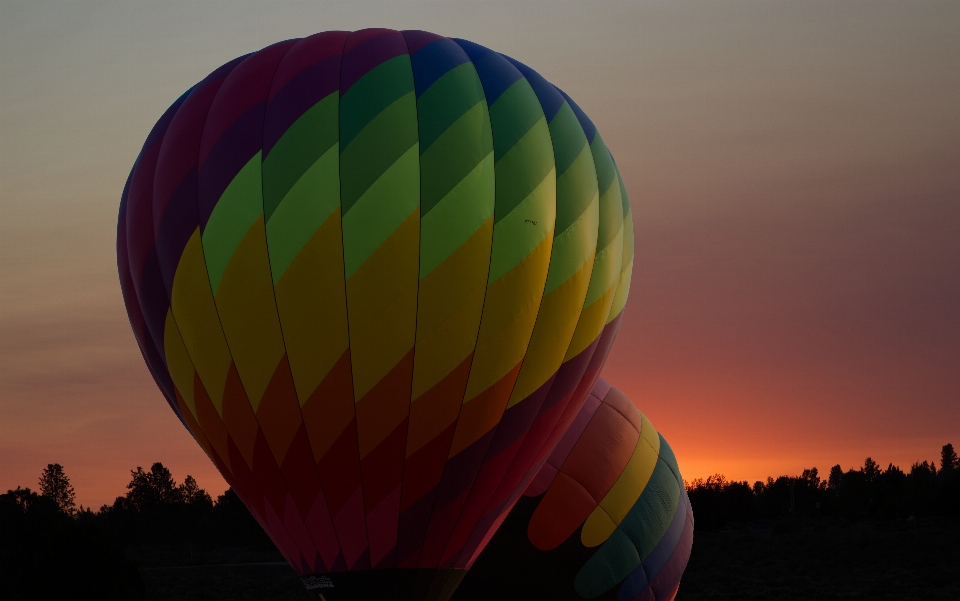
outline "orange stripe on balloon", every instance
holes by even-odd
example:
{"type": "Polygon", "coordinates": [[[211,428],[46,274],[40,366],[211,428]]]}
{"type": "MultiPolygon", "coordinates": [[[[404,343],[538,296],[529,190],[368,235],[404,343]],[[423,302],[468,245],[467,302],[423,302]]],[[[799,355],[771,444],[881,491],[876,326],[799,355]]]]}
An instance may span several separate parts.
{"type": "Polygon", "coordinates": [[[469,374],[472,357],[472,353],[452,371],[422,395],[413,401],[410,411],[410,426],[407,447],[407,456],[411,456],[424,446],[431,443],[438,436],[456,422],[461,408],[463,395],[469,374]]]}
{"type": "Polygon", "coordinates": [[[258,421],[277,460],[277,464],[282,464],[288,449],[302,421],[295,388],[285,354],[283,355],[266,387],[256,412],[258,421]]]}
{"type": "Polygon", "coordinates": [[[260,427],[245,392],[236,369],[235,364],[231,363],[227,375],[222,406],[223,414],[223,423],[247,465],[252,467],[255,441],[260,427]]]}
{"type": "Polygon", "coordinates": [[[500,421],[523,362],[517,364],[497,382],[463,405],[458,422],[456,433],[448,456],[453,457],[487,434],[500,421]]]}

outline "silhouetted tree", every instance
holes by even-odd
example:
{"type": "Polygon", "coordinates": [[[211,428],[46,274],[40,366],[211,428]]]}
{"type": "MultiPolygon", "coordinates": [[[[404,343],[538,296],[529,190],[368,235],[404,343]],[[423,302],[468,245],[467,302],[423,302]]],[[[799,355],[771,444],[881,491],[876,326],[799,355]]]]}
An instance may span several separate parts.
{"type": "Polygon", "coordinates": [[[952,444],[948,443],[942,447],[941,454],[941,471],[957,471],[960,467],[960,460],[952,444]]]}
{"type": "Polygon", "coordinates": [[[191,475],[187,475],[184,481],[179,487],[181,500],[189,505],[201,505],[212,506],[212,500],[209,494],[198,485],[196,481],[191,475]]]}
{"type": "Polygon", "coordinates": [[[46,465],[39,479],[40,494],[53,500],[57,507],[68,515],[72,515],[76,512],[75,499],[75,492],[62,466],[58,463],[46,465]]]}
{"type": "Polygon", "coordinates": [[[130,506],[139,511],[149,510],[165,503],[175,503],[183,500],[183,491],[175,482],[169,469],[159,462],[155,462],[151,467],[150,471],[145,471],[139,466],[131,472],[131,481],[127,485],[128,492],[125,497],[130,506]]]}
{"type": "Polygon", "coordinates": [[[879,466],[871,457],[867,457],[861,470],[865,478],[867,483],[873,483],[883,470],[879,466]]]}
{"type": "Polygon", "coordinates": [[[841,466],[838,464],[831,468],[828,479],[828,488],[837,492],[842,484],[843,476],[843,472],[841,466]]]}

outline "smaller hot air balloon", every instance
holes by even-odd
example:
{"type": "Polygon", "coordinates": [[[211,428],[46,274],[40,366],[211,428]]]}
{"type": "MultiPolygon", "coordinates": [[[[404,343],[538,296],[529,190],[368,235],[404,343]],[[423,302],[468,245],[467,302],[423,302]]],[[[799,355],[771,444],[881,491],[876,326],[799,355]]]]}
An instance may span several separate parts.
{"type": "Polygon", "coordinates": [[[670,601],[676,595],[693,543],[693,516],[674,454],[665,440],[625,394],[599,378],[579,414],[474,565],[455,600],[498,599],[504,601],[538,599],[558,601],[590,599],[625,601],[670,601]]]}

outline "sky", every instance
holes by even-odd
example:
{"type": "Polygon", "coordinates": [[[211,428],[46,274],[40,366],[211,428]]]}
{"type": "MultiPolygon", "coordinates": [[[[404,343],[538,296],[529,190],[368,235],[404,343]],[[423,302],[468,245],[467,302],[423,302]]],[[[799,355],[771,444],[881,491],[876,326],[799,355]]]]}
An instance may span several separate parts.
{"type": "Polygon", "coordinates": [[[636,237],[635,272],[623,325],[603,375],[630,396],[672,444],[686,480],[718,473],[749,481],[829,466],[857,467],[868,455],[883,465],[937,459],[943,443],[960,444],[960,38],[960,2],[948,1],[690,0],[467,2],[195,2],[0,1],[0,490],[35,484],[46,463],[63,463],[81,504],[97,507],[123,493],[132,469],[162,460],[180,481],[189,473],[215,495],[227,486],[163,400],[141,359],[124,310],[116,274],[115,229],[120,192],[143,140],[164,109],[185,90],[223,62],[274,42],[325,30],[379,27],[422,29],[475,41],[525,62],[570,94],[596,123],[621,170],[631,199],[636,237]]]}

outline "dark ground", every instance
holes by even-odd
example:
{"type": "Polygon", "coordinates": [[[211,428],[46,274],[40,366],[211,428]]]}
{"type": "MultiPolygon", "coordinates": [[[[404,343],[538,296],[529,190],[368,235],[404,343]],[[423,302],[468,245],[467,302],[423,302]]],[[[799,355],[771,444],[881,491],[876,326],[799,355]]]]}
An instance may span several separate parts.
{"type": "MultiPolygon", "coordinates": [[[[941,517],[904,520],[849,522],[839,519],[779,520],[715,532],[696,532],[691,559],[683,578],[677,601],[762,600],[827,600],[840,599],[960,601],[960,517],[941,517]]],[[[270,553],[235,548],[204,552],[182,548],[127,548],[128,555],[138,563],[146,586],[146,599],[152,601],[248,600],[253,601],[305,601],[309,599],[292,570],[270,553]]],[[[463,582],[453,601],[476,598],[469,592],[482,584],[483,579],[501,576],[473,571],[463,582]]]]}

